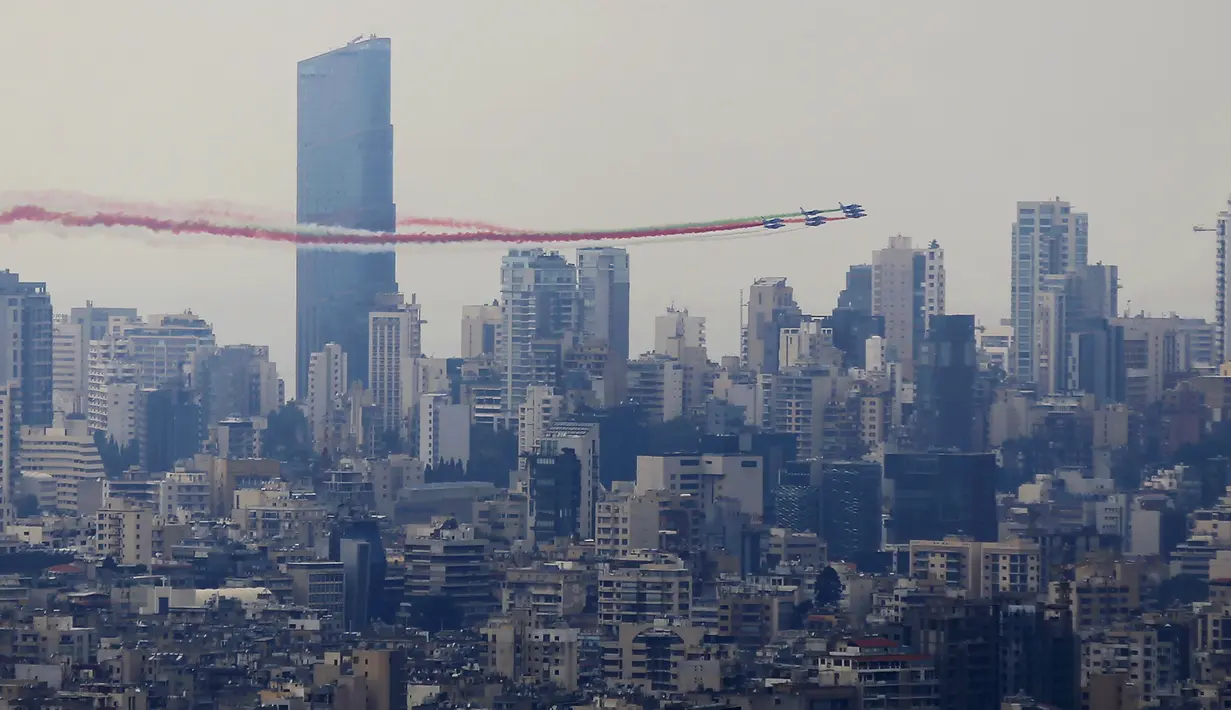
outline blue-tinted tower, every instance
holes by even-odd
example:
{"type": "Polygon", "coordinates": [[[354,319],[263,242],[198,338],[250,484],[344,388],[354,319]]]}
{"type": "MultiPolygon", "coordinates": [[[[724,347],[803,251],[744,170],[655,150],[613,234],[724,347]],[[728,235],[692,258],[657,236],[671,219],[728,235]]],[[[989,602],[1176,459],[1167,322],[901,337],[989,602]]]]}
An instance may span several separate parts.
{"type": "MultiPolygon", "coordinates": [[[[297,222],[390,233],[397,226],[393,194],[393,131],[391,123],[391,80],[390,39],[368,38],[303,61],[298,64],[297,222]]],[[[397,292],[394,251],[352,251],[299,248],[297,255],[296,393],[301,397],[306,394],[309,357],[331,341],[340,344],[348,355],[348,380],[368,382],[368,316],[377,294],[397,292]]]]}
{"type": "Polygon", "coordinates": [[[344,617],[347,630],[358,631],[365,629],[372,620],[379,619],[389,622],[392,618],[392,611],[387,603],[384,587],[388,565],[378,520],[364,517],[357,517],[352,513],[335,519],[329,542],[330,560],[343,562],[344,582],[344,617]]]}

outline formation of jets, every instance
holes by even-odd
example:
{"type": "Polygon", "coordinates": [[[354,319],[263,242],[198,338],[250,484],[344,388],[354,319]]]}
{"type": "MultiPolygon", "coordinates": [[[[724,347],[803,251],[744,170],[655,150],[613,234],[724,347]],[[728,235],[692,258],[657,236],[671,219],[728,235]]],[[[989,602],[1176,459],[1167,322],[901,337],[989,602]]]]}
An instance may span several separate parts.
{"type": "MultiPolygon", "coordinates": [[[[800,212],[804,226],[822,226],[828,219],[821,210],[810,210],[801,208],[800,212]]],[[[846,205],[839,202],[839,208],[844,218],[855,219],[866,217],[866,212],[861,205],[855,204],[846,205]]],[[[787,223],[786,219],[776,217],[763,219],[763,227],[770,229],[779,229],[785,227],[787,223]]]]}

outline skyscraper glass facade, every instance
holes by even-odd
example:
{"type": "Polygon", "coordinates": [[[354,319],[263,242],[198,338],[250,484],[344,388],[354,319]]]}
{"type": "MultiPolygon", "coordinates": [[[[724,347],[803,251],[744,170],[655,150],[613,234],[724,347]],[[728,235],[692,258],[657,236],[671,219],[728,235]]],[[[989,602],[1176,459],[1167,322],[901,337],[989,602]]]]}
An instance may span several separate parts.
{"type": "MultiPolygon", "coordinates": [[[[385,232],[395,230],[396,216],[393,195],[393,134],[390,104],[390,39],[369,38],[300,62],[298,68],[297,219],[299,223],[385,232]]],[[[348,380],[366,382],[368,359],[368,314],[377,294],[397,292],[393,251],[352,251],[300,248],[297,254],[297,305],[296,380],[298,397],[306,395],[309,357],[331,341],[340,344],[348,357],[348,380]]]]}

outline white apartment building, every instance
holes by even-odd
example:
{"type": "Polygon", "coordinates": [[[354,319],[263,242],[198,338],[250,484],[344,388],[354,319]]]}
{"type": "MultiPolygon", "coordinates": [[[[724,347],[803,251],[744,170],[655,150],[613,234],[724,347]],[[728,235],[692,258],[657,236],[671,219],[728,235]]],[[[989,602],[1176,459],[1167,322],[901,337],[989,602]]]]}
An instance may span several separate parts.
{"type": "Polygon", "coordinates": [[[865,342],[865,367],[870,372],[884,372],[886,369],[886,342],[884,337],[875,335],[869,337],[865,342]]]}
{"type": "Polygon", "coordinates": [[[264,435],[269,421],[264,417],[225,418],[210,428],[215,451],[220,459],[254,459],[263,457],[263,447],[264,435]]]}
{"type": "Polygon", "coordinates": [[[1047,289],[1046,276],[1072,272],[1088,263],[1088,214],[1072,212],[1070,203],[1057,199],[1049,202],[1017,202],[1017,218],[1012,227],[1011,314],[1013,338],[1009,372],[1023,383],[1030,382],[1036,372],[1036,321],[1040,304],[1039,295],[1047,289]]]}
{"type": "Polygon", "coordinates": [[[142,389],[157,388],[173,378],[181,376],[199,347],[213,347],[215,343],[212,325],[187,310],[180,314],[151,314],[146,322],[122,316],[111,317],[106,335],[90,341],[89,348],[87,387],[87,415],[91,432],[104,431],[123,445],[136,436],[134,418],[137,393],[142,389]]]}
{"type": "Polygon", "coordinates": [[[563,353],[578,341],[581,332],[582,304],[577,268],[557,252],[534,249],[512,249],[502,260],[501,277],[501,320],[496,339],[496,359],[503,385],[503,410],[506,421],[513,421],[530,385],[538,384],[557,385],[555,380],[563,353]]]}
{"type": "Polygon", "coordinates": [[[1126,400],[1129,405],[1144,406],[1159,401],[1166,389],[1167,376],[1180,370],[1181,355],[1177,319],[1144,317],[1140,316],[1129,318],[1114,318],[1111,325],[1124,327],[1124,356],[1126,368],[1126,400]]]}
{"type": "Polygon", "coordinates": [[[617,360],[625,360],[629,357],[630,285],[629,255],[625,249],[617,247],[587,247],[576,250],[577,268],[581,307],[579,336],[581,340],[607,345],[609,356],[617,360]]]}
{"type": "Polygon", "coordinates": [[[804,320],[799,327],[785,328],[780,329],[779,364],[779,372],[794,367],[811,365],[828,366],[837,366],[841,364],[841,353],[833,347],[833,331],[829,328],[822,328],[819,320],[804,320]]]}
{"type": "Polygon", "coordinates": [[[741,511],[756,520],[762,519],[764,510],[764,472],[762,458],[757,455],[699,455],[638,456],[635,491],[639,495],[656,489],[699,496],[708,505],[722,498],[738,501],[741,511]]]}
{"type": "Polygon", "coordinates": [[[110,557],[122,565],[149,565],[153,558],[152,540],[153,512],[124,499],[109,498],[96,514],[97,529],[94,552],[99,556],[110,557]]]}
{"type": "Polygon", "coordinates": [[[660,505],[658,498],[652,495],[624,493],[616,495],[610,495],[597,503],[596,508],[595,553],[601,557],[625,558],[637,550],[655,549],[659,547],[660,505]]]}
{"type": "Polygon", "coordinates": [[[1003,594],[1037,594],[1048,589],[1040,549],[1038,543],[1017,539],[1001,542],[978,542],[962,538],[950,537],[940,541],[913,541],[909,542],[910,575],[916,578],[928,578],[942,581],[949,586],[962,589],[972,598],[988,598],[1003,594]]]}
{"type": "Polygon", "coordinates": [[[88,387],[88,364],[86,358],[89,347],[83,343],[83,328],[81,324],[70,322],[66,315],[58,315],[53,325],[53,371],[53,408],[56,413],[68,414],[85,412],[88,387]]]}
{"type": "Polygon", "coordinates": [[[209,474],[201,472],[175,471],[167,473],[160,484],[158,512],[164,518],[174,516],[184,519],[191,519],[208,516],[211,511],[211,497],[212,485],[209,474]]]}
{"type": "Polygon", "coordinates": [[[101,506],[103,481],[105,477],[104,466],[85,419],[74,418],[58,421],[56,427],[22,427],[19,451],[20,470],[27,474],[41,473],[50,476],[55,490],[55,508],[65,514],[92,515],[101,506]]]}
{"type": "Polygon", "coordinates": [[[564,396],[556,393],[555,388],[547,385],[538,385],[527,388],[526,400],[518,407],[518,454],[533,452],[546,429],[564,410],[564,396]]]}
{"type": "Polygon", "coordinates": [[[797,439],[801,457],[819,458],[824,441],[824,417],[829,406],[845,406],[845,397],[851,385],[850,377],[836,369],[792,368],[777,374],[763,374],[758,377],[755,407],[756,420],[762,428],[773,432],[794,434],[797,439]]]}
{"type": "Polygon", "coordinates": [[[345,398],[350,384],[347,380],[348,357],[338,343],[327,343],[320,352],[312,353],[309,358],[308,393],[304,408],[313,436],[313,440],[319,444],[339,438],[332,435],[341,432],[330,432],[336,422],[342,419],[340,412],[345,409],[345,398]]]}
{"type": "Polygon", "coordinates": [[[434,466],[442,462],[459,461],[464,466],[468,465],[470,442],[470,408],[463,404],[451,404],[450,395],[443,393],[429,393],[421,396],[419,410],[419,457],[425,464],[434,466]]]}
{"type": "Polygon", "coordinates": [[[1231,360],[1231,350],[1228,346],[1228,316],[1231,312],[1228,306],[1227,291],[1227,256],[1228,234],[1231,229],[1231,197],[1227,202],[1227,208],[1219,213],[1215,228],[1216,244],[1215,272],[1214,323],[1211,360],[1217,365],[1231,360]]]}
{"type": "Polygon", "coordinates": [[[639,566],[599,571],[598,585],[598,624],[605,629],[612,630],[623,624],[645,624],[669,617],[686,618],[690,617],[693,594],[692,574],[677,556],[659,553],[645,553],[639,566]]]}
{"type": "Polygon", "coordinates": [[[81,418],[70,418],[57,421],[58,427],[22,427],[19,450],[20,467],[23,472],[46,472],[54,475],[61,472],[67,472],[88,475],[105,475],[103,464],[85,420],[81,418]]]}
{"type": "Polygon", "coordinates": [[[690,315],[687,309],[679,310],[669,307],[666,313],[655,318],[655,353],[678,359],[682,359],[682,352],[687,348],[706,348],[705,317],[690,315]]]}
{"type": "Polygon", "coordinates": [[[463,306],[461,325],[461,357],[467,359],[494,355],[496,347],[496,334],[501,321],[501,309],[498,303],[491,304],[463,306]]]}
{"type": "Polygon", "coordinates": [[[369,386],[376,409],[374,424],[377,431],[395,431],[405,434],[417,399],[413,361],[421,356],[421,309],[413,294],[410,303],[406,303],[402,294],[390,294],[382,297],[382,301],[369,317],[369,386]]]}
{"type": "Polygon", "coordinates": [[[874,252],[872,268],[873,284],[873,314],[884,317],[886,356],[889,360],[903,363],[908,377],[912,376],[915,353],[921,344],[930,316],[945,314],[946,288],[944,253],[935,240],[925,249],[914,249],[910,238],[898,235],[890,238],[886,248],[874,252]]]}
{"type": "Polygon", "coordinates": [[[946,315],[946,273],[944,259],[944,251],[936,240],[932,240],[926,248],[922,250],[925,262],[924,290],[925,332],[932,316],[946,315]]]}
{"type": "Polygon", "coordinates": [[[980,369],[986,370],[995,368],[1008,372],[1013,332],[1012,320],[1008,319],[1001,319],[998,323],[991,325],[980,324],[976,329],[976,347],[979,359],[980,369]]]}
{"type": "Polygon", "coordinates": [[[1178,650],[1171,648],[1169,643],[1160,643],[1157,630],[1149,625],[1126,625],[1096,631],[1083,638],[1081,646],[1081,688],[1090,687],[1092,677],[1100,675],[1124,674],[1140,691],[1140,707],[1157,707],[1159,703],[1159,694],[1174,689],[1169,686],[1178,679],[1161,677],[1172,664],[1171,659],[1178,650]]]}
{"type": "Polygon", "coordinates": [[[684,415],[684,398],[685,382],[683,365],[677,360],[652,354],[648,354],[628,362],[626,371],[627,383],[627,398],[642,407],[650,421],[664,422],[672,420],[684,415]]]}
{"type": "Polygon", "coordinates": [[[117,368],[122,371],[131,371],[141,388],[157,388],[172,378],[180,376],[199,347],[213,347],[216,343],[212,326],[195,314],[186,311],[179,314],[151,314],[146,321],[117,318],[109,332],[101,338],[90,342],[89,363],[91,380],[95,377],[94,369],[108,361],[118,360],[134,366],[130,368],[117,368]]]}
{"type": "Polygon", "coordinates": [[[749,369],[758,373],[770,373],[776,371],[778,363],[779,330],[784,321],[790,321],[799,317],[800,311],[793,297],[793,288],[788,285],[785,277],[762,277],[755,280],[750,288],[741,337],[741,356],[743,364],[749,369]]]}
{"type": "Polygon", "coordinates": [[[87,371],[87,417],[90,431],[104,431],[121,443],[127,442],[135,433],[135,424],[129,425],[129,415],[135,415],[135,406],[139,366],[127,357],[127,342],[112,338],[90,341],[87,371]],[[126,402],[131,403],[132,408],[125,409],[121,406],[126,402]],[[128,434],[128,438],[121,438],[115,433],[128,434]],[[116,418],[116,422],[111,421],[113,413],[116,418]],[[124,385],[114,390],[116,385],[124,385]]]}

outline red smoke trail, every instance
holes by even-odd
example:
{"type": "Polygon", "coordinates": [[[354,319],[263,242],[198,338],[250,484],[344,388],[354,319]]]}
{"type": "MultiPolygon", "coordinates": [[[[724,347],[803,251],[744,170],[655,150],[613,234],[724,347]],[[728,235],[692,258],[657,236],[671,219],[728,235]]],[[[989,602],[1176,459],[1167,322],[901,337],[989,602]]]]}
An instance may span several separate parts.
{"type": "MultiPolygon", "coordinates": [[[[218,200],[160,204],[107,198],[67,190],[0,192],[0,203],[11,205],[35,204],[58,208],[77,214],[102,212],[145,215],[157,218],[187,220],[201,220],[256,225],[292,221],[295,215],[272,210],[263,210],[257,207],[218,200]]],[[[411,216],[398,219],[397,224],[401,226],[435,227],[461,231],[513,233],[524,231],[487,222],[447,218],[411,216]]]]}
{"type": "Polygon", "coordinates": [[[542,232],[476,231],[446,234],[425,232],[393,233],[332,233],[221,224],[203,219],[180,220],[137,215],[120,212],[100,212],[90,215],[54,210],[35,205],[19,205],[0,213],[0,226],[22,222],[46,223],[78,228],[103,227],[134,227],[169,234],[203,234],[226,237],[319,246],[368,246],[404,244],[490,242],[515,243],[551,243],[634,239],[680,235],[698,235],[761,227],[761,221],[738,221],[704,225],[669,227],[650,227],[627,230],[581,232],[542,232]]]}
{"type": "Polygon", "coordinates": [[[447,218],[415,217],[398,218],[397,224],[401,225],[428,226],[460,230],[467,230],[477,232],[500,233],[516,233],[521,231],[502,226],[480,221],[470,221],[447,218]]]}

